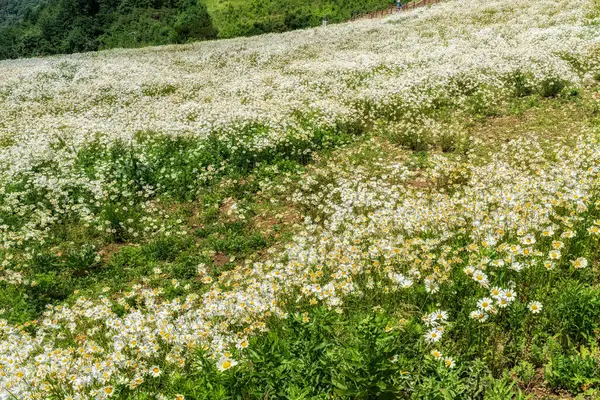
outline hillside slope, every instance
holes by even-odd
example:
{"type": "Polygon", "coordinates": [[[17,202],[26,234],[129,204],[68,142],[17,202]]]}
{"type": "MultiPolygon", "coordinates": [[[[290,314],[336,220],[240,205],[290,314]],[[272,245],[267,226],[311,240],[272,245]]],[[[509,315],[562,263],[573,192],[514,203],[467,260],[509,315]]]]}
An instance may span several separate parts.
{"type": "Polygon", "coordinates": [[[450,0],[390,17],[261,36],[0,62],[0,400],[25,399],[95,400],[306,399],[555,399],[600,397],[600,101],[600,2],[585,0],[450,0]]]}

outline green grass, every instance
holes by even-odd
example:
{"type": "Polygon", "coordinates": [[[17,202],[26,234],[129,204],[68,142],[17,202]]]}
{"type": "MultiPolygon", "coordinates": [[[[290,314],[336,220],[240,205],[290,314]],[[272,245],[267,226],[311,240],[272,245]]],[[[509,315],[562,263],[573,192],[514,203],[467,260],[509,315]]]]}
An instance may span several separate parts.
{"type": "Polygon", "coordinates": [[[388,7],[395,2],[388,0],[369,0],[365,1],[353,0],[344,1],[338,0],[313,0],[306,2],[287,0],[206,0],[206,6],[219,32],[219,37],[225,38],[243,35],[249,35],[266,32],[278,32],[293,29],[305,28],[320,25],[324,17],[328,18],[329,22],[340,22],[348,19],[354,15],[388,7]]]}

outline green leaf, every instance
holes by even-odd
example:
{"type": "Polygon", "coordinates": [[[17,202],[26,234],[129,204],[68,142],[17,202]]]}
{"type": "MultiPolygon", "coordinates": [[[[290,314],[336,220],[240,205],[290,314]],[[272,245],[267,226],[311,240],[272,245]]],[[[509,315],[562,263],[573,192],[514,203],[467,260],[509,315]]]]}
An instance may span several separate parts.
{"type": "Polygon", "coordinates": [[[333,378],[332,377],[331,382],[336,388],[344,390],[348,390],[348,387],[343,383],[335,378],[333,378]]]}

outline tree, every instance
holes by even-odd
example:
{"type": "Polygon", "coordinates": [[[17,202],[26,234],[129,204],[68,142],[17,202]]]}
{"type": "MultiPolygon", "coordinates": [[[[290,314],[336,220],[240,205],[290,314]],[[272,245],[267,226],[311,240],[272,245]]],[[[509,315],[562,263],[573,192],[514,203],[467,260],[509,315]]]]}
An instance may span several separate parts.
{"type": "Polygon", "coordinates": [[[194,40],[202,40],[213,39],[217,37],[218,32],[213,25],[212,20],[205,5],[197,2],[180,13],[174,26],[178,36],[178,42],[182,43],[194,40]]]}

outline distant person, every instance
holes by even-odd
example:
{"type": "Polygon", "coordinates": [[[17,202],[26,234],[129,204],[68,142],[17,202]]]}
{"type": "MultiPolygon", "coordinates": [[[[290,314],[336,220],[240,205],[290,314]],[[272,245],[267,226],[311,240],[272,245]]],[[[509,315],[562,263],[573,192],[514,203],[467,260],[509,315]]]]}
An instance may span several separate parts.
{"type": "Polygon", "coordinates": [[[402,7],[402,5],[401,0],[397,0],[397,11],[401,11],[402,7]]]}

